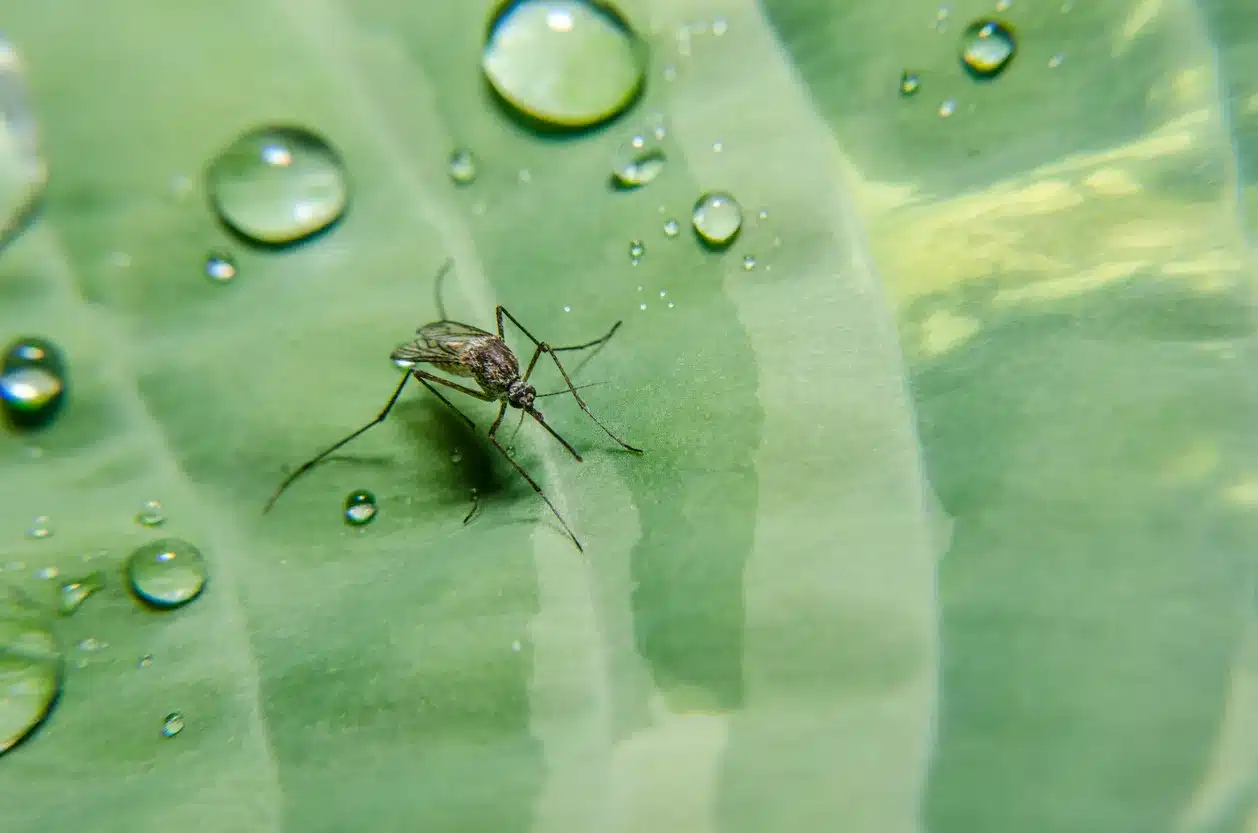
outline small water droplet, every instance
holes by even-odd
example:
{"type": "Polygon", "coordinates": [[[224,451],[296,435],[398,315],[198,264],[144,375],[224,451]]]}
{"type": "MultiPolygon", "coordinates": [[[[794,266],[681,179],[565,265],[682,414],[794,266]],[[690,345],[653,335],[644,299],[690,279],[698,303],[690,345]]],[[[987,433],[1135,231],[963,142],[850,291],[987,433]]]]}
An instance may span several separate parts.
{"type": "Polygon", "coordinates": [[[663,225],[663,230],[665,235],[670,238],[676,237],[680,232],[680,223],[674,219],[668,219],[663,225]]]}
{"type": "Polygon", "coordinates": [[[101,651],[108,647],[108,644],[94,637],[89,636],[80,640],[77,645],[78,650],[87,653],[91,653],[101,651]]]}
{"type": "Polygon", "coordinates": [[[613,186],[618,190],[629,190],[638,188],[650,183],[663,171],[666,161],[663,151],[656,148],[636,152],[617,163],[612,175],[613,186]]]}
{"type": "Polygon", "coordinates": [[[33,733],[48,715],[56,703],[62,680],[63,662],[54,634],[15,598],[0,599],[0,756],[33,733]]]}
{"type": "Polygon", "coordinates": [[[527,169],[520,169],[518,173],[518,181],[522,184],[528,184],[532,181],[531,172],[527,169]]]}
{"type": "Polygon", "coordinates": [[[717,37],[724,35],[728,29],[728,22],[723,18],[716,18],[712,24],[712,34],[717,37]]]}
{"type": "Polygon", "coordinates": [[[742,264],[744,271],[753,271],[757,263],[755,255],[748,254],[744,256],[742,264]]]}
{"type": "Polygon", "coordinates": [[[759,220],[763,221],[769,219],[769,213],[767,209],[761,209],[758,213],[759,220]]]}
{"type": "Polygon", "coordinates": [[[178,735],[185,727],[185,719],[181,712],[176,711],[169,714],[165,718],[161,728],[161,733],[164,738],[172,738],[178,735]]]}
{"type": "Polygon", "coordinates": [[[228,283],[236,277],[238,270],[234,260],[229,254],[218,252],[213,252],[207,256],[204,268],[204,275],[215,283],[228,283]]]}
{"type": "Polygon", "coordinates": [[[482,69],[498,100],[512,116],[541,131],[586,129],[608,121],[627,110],[636,100],[643,87],[647,63],[647,47],[611,3],[604,0],[519,0],[503,3],[490,26],[481,61],[482,69]]]}
{"type": "Polygon", "coordinates": [[[904,97],[910,97],[917,93],[921,84],[920,76],[916,73],[911,73],[905,70],[900,77],[900,94],[904,97]]]}
{"type": "Polygon", "coordinates": [[[366,490],[357,490],[347,496],[344,503],[344,515],[347,523],[356,526],[362,526],[373,520],[377,513],[378,507],[374,494],[366,490]]]}
{"type": "Polygon", "coordinates": [[[153,663],[153,658],[152,654],[144,654],[137,662],[137,668],[145,668],[150,667],[153,663]]]}
{"type": "Polygon", "coordinates": [[[52,531],[49,516],[39,516],[34,519],[26,534],[28,538],[35,539],[42,539],[52,536],[52,531]]]}
{"type": "Polygon", "coordinates": [[[1009,9],[1011,5],[1011,0],[997,0],[995,8],[995,12],[1001,12],[1005,11],[1009,9]]]}
{"type": "Polygon", "coordinates": [[[647,309],[648,304],[644,302],[639,305],[639,309],[643,311],[647,309]]]}
{"type": "Polygon", "coordinates": [[[1012,29],[1002,22],[989,19],[982,19],[969,24],[962,35],[960,55],[962,65],[971,76],[980,80],[988,80],[996,77],[1008,67],[1016,52],[1016,41],[1012,29]]]}
{"type": "Polygon", "coordinates": [[[460,451],[456,451],[452,453],[451,458],[452,463],[457,464],[461,463],[463,456],[460,451]]]}
{"type": "Polygon", "coordinates": [[[631,138],[630,145],[635,150],[641,150],[645,147],[646,141],[642,135],[636,135],[631,138]]]}
{"type": "Polygon", "coordinates": [[[150,500],[145,503],[136,514],[135,521],[142,526],[151,527],[156,527],[164,524],[167,518],[164,512],[164,508],[160,502],[155,500],[150,500]]]}
{"type": "Polygon", "coordinates": [[[956,104],[955,99],[948,99],[941,103],[938,109],[938,115],[942,118],[949,118],[955,111],[956,104]]]}
{"type": "Polygon", "coordinates": [[[227,227],[248,241],[268,246],[281,246],[304,240],[328,228],[344,214],[349,201],[349,185],[343,164],[338,154],[326,140],[303,127],[262,127],[250,131],[237,138],[216,157],[207,169],[207,189],[214,209],[227,227]]]}
{"type": "Polygon", "coordinates": [[[32,210],[47,181],[47,167],[41,155],[37,122],[30,102],[21,58],[10,42],[0,35],[0,248],[11,241],[32,216],[32,210]]]}
{"type": "Polygon", "coordinates": [[[126,579],[130,590],[142,602],[154,608],[169,609],[180,607],[198,597],[203,590],[208,578],[208,566],[200,550],[189,542],[178,538],[162,538],[140,546],[128,557],[125,567],[126,579]]]}
{"type": "Polygon", "coordinates": [[[657,123],[653,129],[653,135],[656,141],[663,141],[667,136],[667,129],[665,125],[662,123],[657,123]]]}
{"type": "Polygon", "coordinates": [[[712,146],[713,152],[717,153],[721,153],[723,150],[723,141],[715,141],[712,146]]]}
{"type": "Polygon", "coordinates": [[[636,265],[645,254],[645,246],[641,240],[634,240],[630,242],[629,251],[629,255],[633,264],[636,265]]]}
{"type": "Polygon", "coordinates": [[[67,384],[66,362],[59,348],[46,339],[28,336],[18,338],[9,343],[0,362],[0,402],[7,420],[12,427],[25,430],[34,430],[48,426],[60,412],[65,400],[67,384]]]}
{"type": "Polygon", "coordinates": [[[1058,53],[1051,57],[1048,63],[1049,69],[1055,69],[1061,66],[1065,58],[1064,54],[1058,53]]]}
{"type": "Polygon", "coordinates": [[[709,248],[722,249],[730,245],[737,236],[742,227],[742,213],[741,208],[735,199],[726,192],[710,192],[701,196],[695,204],[692,211],[692,225],[701,242],[709,248]]]}
{"type": "Polygon", "coordinates": [[[571,306],[569,305],[564,305],[562,310],[566,313],[571,312],[571,306]]]}
{"type": "Polygon", "coordinates": [[[666,290],[660,290],[659,293],[659,297],[664,298],[667,294],[666,290]]]}
{"type": "Polygon", "coordinates": [[[452,153],[448,166],[448,172],[451,179],[457,184],[463,185],[472,183],[475,179],[478,172],[475,158],[469,150],[459,149],[452,153]]]}
{"type": "Polygon", "coordinates": [[[667,308],[671,309],[675,306],[674,302],[670,301],[667,304],[667,308]]]}
{"type": "Polygon", "coordinates": [[[519,652],[522,647],[521,643],[518,639],[512,642],[512,650],[515,652],[519,652]]]}

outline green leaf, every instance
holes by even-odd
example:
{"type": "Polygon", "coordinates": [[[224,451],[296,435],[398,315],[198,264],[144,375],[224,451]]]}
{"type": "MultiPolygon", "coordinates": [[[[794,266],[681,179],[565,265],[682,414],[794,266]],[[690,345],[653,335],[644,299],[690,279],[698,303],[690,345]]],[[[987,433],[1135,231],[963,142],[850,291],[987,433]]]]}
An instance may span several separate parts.
{"type": "MultiPolygon", "coordinates": [[[[528,133],[491,104],[478,65],[490,3],[325,0],[167,4],[120,0],[110,4],[20,4],[0,21],[25,57],[51,175],[42,216],[0,255],[0,329],[51,337],[69,356],[69,400],[59,422],[38,436],[0,435],[6,478],[0,580],[40,595],[36,570],[107,571],[107,586],[54,625],[68,656],[65,692],[45,727],[0,761],[0,830],[15,831],[631,830],[752,831],[1241,830],[1254,809],[1254,451],[1250,265],[1233,137],[1218,87],[1246,64],[1215,64],[1199,11],[1147,5],[1012,8],[1021,50],[1004,77],[980,86],[960,72],[954,36],[967,20],[934,31],[935,5],[641,0],[620,7],[652,47],[645,97],[613,126],[564,140],[528,133]],[[626,323],[578,372],[590,408],[645,455],[622,454],[567,396],[543,399],[547,419],[583,453],[580,464],[534,424],[521,428],[515,448],[586,545],[579,553],[544,505],[484,440],[493,407],[462,400],[477,434],[416,385],[385,423],[295,483],[267,516],[261,506],[287,470],[375,415],[399,379],[387,353],[437,314],[431,276],[450,257],[450,315],[488,329],[499,303],[551,344],[580,343],[626,323]],[[260,124],[298,124],[324,135],[345,160],[353,192],[346,218],[317,240],[283,251],[251,251],[215,224],[201,178],[211,158],[241,133],[260,124]],[[121,565],[135,546],[166,535],[193,541],[211,565],[205,594],[177,611],[149,612],[127,595],[121,565]],[[744,207],[744,230],[724,254],[662,231],[708,189],[732,192],[744,207]],[[659,115],[667,126],[665,172],[634,192],[607,188],[616,154],[659,115]],[[364,487],[381,501],[375,521],[354,529],[341,518],[345,495],[364,487]],[[201,275],[207,254],[232,251],[240,275],[218,285],[201,275]],[[476,153],[478,178],[460,187],[446,173],[456,147],[476,153]],[[923,73],[920,93],[901,100],[896,83],[906,67],[923,73]],[[133,519],[154,498],[169,518],[158,530],[133,519]],[[51,537],[22,539],[35,515],[51,516],[51,537]],[[163,739],[162,721],[178,710],[187,727],[163,739]],[[467,526],[470,489],[483,497],[467,526]]],[[[559,390],[560,376],[543,362],[539,390],[559,390]]]]}

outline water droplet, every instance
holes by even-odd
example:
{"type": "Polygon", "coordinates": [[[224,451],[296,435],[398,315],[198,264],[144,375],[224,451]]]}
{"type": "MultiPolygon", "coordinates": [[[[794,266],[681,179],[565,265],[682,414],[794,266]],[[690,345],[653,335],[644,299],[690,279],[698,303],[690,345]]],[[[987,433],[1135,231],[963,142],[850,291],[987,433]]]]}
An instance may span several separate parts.
{"type": "Polygon", "coordinates": [[[659,297],[662,298],[666,297],[667,293],[666,290],[660,290],[659,293],[659,297]]]}
{"type": "Polygon", "coordinates": [[[630,242],[629,253],[632,262],[635,266],[645,254],[645,246],[641,240],[634,240],[630,242]]]}
{"type": "Polygon", "coordinates": [[[159,501],[151,500],[145,503],[140,509],[135,517],[136,522],[142,526],[151,527],[156,527],[164,524],[167,519],[162,505],[159,501]]]}
{"type": "Polygon", "coordinates": [[[757,263],[756,258],[754,255],[749,254],[744,256],[742,263],[744,271],[753,271],[757,263]]]}
{"type": "Polygon", "coordinates": [[[449,161],[448,170],[450,178],[456,183],[461,185],[473,182],[477,175],[476,161],[472,153],[465,149],[460,149],[453,152],[449,161]]]}
{"type": "Polygon", "coordinates": [[[667,128],[662,122],[657,124],[653,129],[653,135],[656,141],[663,141],[667,136],[667,128]]]}
{"type": "Polygon", "coordinates": [[[759,220],[763,221],[769,219],[769,213],[767,209],[761,209],[758,213],[759,220]]]}
{"type": "Polygon", "coordinates": [[[692,225],[702,243],[710,248],[723,249],[733,242],[741,229],[742,221],[741,207],[731,195],[723,192],[710,192],[701,196],[692,209],[692,225]]]}
{"type": "Polygon", "coordinates": [[[1016,50],[1016,41],[1012,30],[1005,24],[991,19],[983,19],[971,23],[962,34],[960,55],[963,66],[972,77],[981,80],[988,80],[996,77],[1011,63],[1016,50]]]}
{"type": "Polygon", "coordinates": [[[64,581],[60,584],[58,594],[58,607],[61,615],[69,615],[75,612],[89,596],[103,588],[104,584],[104,575],[99,571],[94,571],[88,575],[77,579],[64,581]]]}
{"type": "Polygon", "coordinates": [[[522,647],[521,643],[518,639],[512,642],[512,650],[515,652],[519,652],[522,647]]]}
{"type": "Polygon", "coordinates": [[[562,310],[566,313],[571,312],[571,306],[569,305],[564,305],[562,310]]]}
{"type": "Polygon", "coordinates": [[[295,127],[262,127],[245,133],[230,144],[207,168],[207,188],[214,208],[226,226],[248,241],[268,246],[281,246],[304,240],[329,227],[344,214],[349,200],[349,186],[344,167],[338,154],[325,139],[306,129],[295,127]]]}
{"type": "Polygon", "coordinates": [[[0,755],[11,749],[34,732],[54,707],[61,684],[63,663],[54,635],[45,625],[15,601],[0,601],[0,755]]]}
{"type": "Polygon", "coordinates": [[[728,22],[723,18],[716,18],[712,24],[712,34],[717,37],[724,35],[728,29],[728,22]]]}
{"type": "Polygon", "coordinates": [[[916,73],[912,73],[903,71],[900,80],[900,94],[904,97],[909,97],[917,93],[921,85],[920,76],[916,73]]]}
{"type": "Polygon", "coordinates": [[[662,150],[655,148],[639,151],[617,163],[612,175],[613,186],[619,190],[629,190],[644,186],[654,180],[664,170],[666,158],[662,150]]]}
{"type": "Polygon", "coordinates": [[[1058,53],[1051,57],[1048,63],[1049,69],[1055,69],[1061,66],[1065,58],[1064,54],[1058,53]]]}
{"type": "Polygon", "coordinates": [[[217,283],[227,283],[236,277],[238,271],[235,263],[230,255],[215,252],[207,256],[204,268],[204,276],[217,283]]]}
{"type": "Polygon", "coordinates": [[[1005,11],[1009,9],[1011,5],[1011,0],[997,0],[995,8],[996,12],[1001,12],[1005,11]]]}
{"type": "Polygon", "coordinates": [[[61,350],[44,338],[34,337],[21,337],[9,343],[0,362],[0,400],[8,422],[15,428],[31,430],[45,427],[58,415],[65,400],[67,383],[66,366],[61,350]]]}
{"type": "Polygon", "coordinates": [[[452,463],[457,464],[461,463],[463,456],[460,451],[454,451],[451,456],[452,463]]]}
{"type": "Polygon", "coordinates": [[[163,737],[172,738],[179,734],[185,727],[185,721],[182,713],[176,711],[167,715],[161,728],[161,733],[163,737]]]}
{"type": "Polygon", "coordinates": [[[352,525],[359,526],[369,523],[377,515],[378,507],[375,496],[369,491],[359,490],[351,493],[346,497],[344,505],[344,515],[347,522],[352,525]]]}
{"type": "Polygon", "coordinates": [[[11,43],[0,34],[0,250],[9,242],[31,217],[35,202],[47,182],[47,167],[41,156],[37,124],[29,99],[21,58],[11,43]]]}
{"type": "Polygon", "coordinates": [[[138,660],[137,665],[138,668],[146,668],[151,666],[153,662],[153,656],[150,654],[145,654],[138,660]]]}
{"type": "Polygon", "coordinates": [[[179,607],[195,599],[203,590],[208,577],[208,567],[200,550],[189,542],[176,538],[163,538],[141,545],[129,557],[124,568],[129,588],[140,601],[158,609],[171,609],[179,607]]]}
{"type": "Polygon", "coordinates": [[[949,118],[955,111],[956,104],[955,99],[948,99],[941,103],[938,109],[938,115],[942,118],[949,118]]]}
{"type": "Polygon", "coordinates": [[[680,223],[674,219],[668,219],[663,225],[663,230],[665,235],[670,238],[676,237],[680,232],[680,223]]]}
{"type": "Polygon", "coordinates": [[[674,302],[670,301],[667,304],[667,308],[671,309],[675,306],[674,302]]]}
{"type": "Polygon", "coordinates": [[[84,638],[79,641],[76,647],[81,651],[87,653],[94,653],[106,649],[108,644],[94,637],[89,636],[84,638]]]}
{"type": "Polygon", "coordinates": [[[721,153],[723,150],[723,141],[715,141],[712,146],[713,152],[717,153],[721,153]]]}
{"type": "Polygon", "coordinates": [[[52,531],[49,516],[38,516],[32,523],[26,534],[28,538],[35,539],[41,539],[46,538],[52,535],[52,531]]]}
{"type": "Polygon", "coordinates": [[[518,181],[522,184],[528,184],[531,180],[531,172],[527,169],[521,169],[518,173],[518,181]]]}
{"type": "Polygon", "coordinates": [[[492,22],[482,56],[482,68],[493,91],[510,114],[541,131],[580,130],[604,123],[626,111],[635,102],[643,88],[647,61],[646,46],[619,13],[607,0],[515,0],[503,4],[492,22]]]}
{"type": "Polygon", "coordinates": [[[647,304],[644,302],[639,305],[639,309],[645,311],[647,308],[647,304]]]}

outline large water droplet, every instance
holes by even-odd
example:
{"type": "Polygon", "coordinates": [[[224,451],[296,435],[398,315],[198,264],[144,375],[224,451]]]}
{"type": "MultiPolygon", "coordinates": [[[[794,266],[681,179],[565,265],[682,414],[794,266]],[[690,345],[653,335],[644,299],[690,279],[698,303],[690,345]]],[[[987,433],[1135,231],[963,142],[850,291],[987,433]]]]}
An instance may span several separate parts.
{"type": "Polygon", "coordinates": [[[47,717],[54,706],[61,686],[63,663],[54,635],[45,625],[17,606],[0,601],[0,755],[8,751],[31,734],[47,717]]]}
{"type": "Polygon", "coordinates": [[[187,541],[176,538],[162,538],[138,547],[128,558],[125,569],[128,586],[139,600],[153,607],[163,609],[177,608],[196,598],[203,590],[208,577],[207,564],[200,550],[187,541]]]}
{"type": "Polygon", "coordinates": [[[64,402],[66,389],[66,367],[64,358],[59,348],[45,339],[34,337],[21,337],[9,344],[0,360],[0,403],[10,424],[20,429],[36,429],[48,425],[59,413],[64,402]]]}
{"type": "Polygon", "coordinates": [[[375,518],[378,508],[375,496],[370,491],[362,490],[357,490],[346,497],[344,508],[344,515],[347,523],[357,526],[365,525],[375,518]]]}
{"type": "Polygon", "coordinates": [[[983,19],[971,23],[962,34],[960,55],[963,66],[971,76],[981,80],[994,78],[1007,68],[1014,56],[1016,49],[1016,42],[1013,31],[1006,24],[990,19],[983,19]]]}
{"type": "Polygon", "coordinates": [[[290,127],[265,127],[249,131],[230,144],[208,167],[207,186],[213,207],[227,227],[248,241],[269,246],[281,246],[298,242],[326,229],[343,215],[349,200],[349,185],[343,164],[338,154],[323,138],[304,128],[290,127]]]}
{"type": "Polygon", "coordinates": [[[185,721],[181,712],[176,711],[167,715],[163,722],[161,729],[162,736],[166,738],[173,738],[185,729],[185,721]]]}
{"type": "Polygon", "coordinates": [[[40,155],[38,130],[23,77],[22,60],[13,46],[0,34],[0,251],[24,225],[47,181],[47,168],[40,155]]]}
{"type": "Polygon", "coordinates": [[[742,227],[742,213],[741,208],[735,199],[726,192],[711,192],[705,194],[696,202],[692,211],[692,225],[701,242],[710,248],[723,249],[733,242],[742,227]]]}
{"type": "Polygon", "coordinates": [[[604,123],[626,111],[637,99],[644,87],[647,58],[645,45],[614,6],[600,0],[510,0],[500,7],[490,26],[482,57],[482,67],[491,89],[512,114],[534,128],[545,131],[580,130],[604,123]]]}

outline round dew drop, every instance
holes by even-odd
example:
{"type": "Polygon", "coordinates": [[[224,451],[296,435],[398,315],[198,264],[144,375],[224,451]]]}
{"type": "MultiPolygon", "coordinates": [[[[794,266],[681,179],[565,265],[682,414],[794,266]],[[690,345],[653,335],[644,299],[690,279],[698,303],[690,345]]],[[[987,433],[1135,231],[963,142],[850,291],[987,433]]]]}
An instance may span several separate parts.
{"type": "Polygon", "coordinates": [[[647,64],[647,47],[610,2],[590,0],[510,0],[502,3],[489,28],[481,62],[483,72],[499,103],[516,119],[541,132],[574,131],[587,129],[615,118],[629,109],[643,91],[647,64]]]}
{"type": "Polygon", "coordinates": [[[139,525],[147,527],[156,527],[165,523],[166,517],[162,504],[158,501],[154,500],[150,500],[145,503],[137,513],[135,520],[139,525]]]}
{"type": "Polygon", "coordinates": [[[167,715],[161,728],[161,733],[164,738],[173,738],[185,729],[185,721],[182,713],[176,711],[167,715]]]}
{"type": "Polygon", "coordinates": [[[0,756],[32,735],[48,716],[55,705],[62,685],[63,660],[54,634],[15,602],[0,600],[0,694],[0,756]]]}
{"type": "Polygon", "coordinates": [[[701,196],[695,204],[692,211],[692,225],[701,243],[711,249],[724,249],[734,241],[742,227],[742,210],[738,203],[730,194],[722,192],[710,192],[701,196]]]}
{"type": "Polygon", "coordinates": [[[659,176],[665,167],[666,158],[662,150],[654,148],[637,152],[616,167],[612,175],[613,186],[618,190],[632,190],[646,185],[659,176]]]}
{"type": "Polygon", "coordinates": [[[1016,40],[1012,29],[1002,22],[990,19],[981,19],[970,24],[962,33],[960,57],[963,67],[973,77],[979,80],[989,80],[996,77],[1006,69],[1014,57],[1016,50],[1016,40]]]}
{"type": "Polygon", "coordinates": [[[339,155],[324,138],[302,127],[263,127],[249,131],[235,140],[214,159],[207,171],[207,189],[214,209],[225,225],[243,239],[264,246],[283,246],[307,239],[330,226],[344,214],[349,200],[349,187],[346,173],[339,155]]]}
{"type": "Polygon", "coordinates": [[[453,152],[449,160],[448,171],[451,180],[457,184],[464,185],[472,183],[475,179],[478,172],[475,158],[469,150],[460,149],[453,152]]]}
{"type": "Polygon", "coordinates": [[[162,538],[140,546],[128,558],[125,568],[127,585],[138,600],[151,607],[161,609],[173,609],[183,606],[200,595],[208,579],[208,566],[200,550],[189,542],[178,538],[162,538]]]}
{"type": "Polygon", "coordinates": [[[378,505],[375,497],[370,491],[359,490],[349,494],[346,498],[344,506],[344,516],[347,523],[356,526],[365,525],[374,519],[378,511],[378,505]]]}
{"type": "Polygon", "coordinates": [[[60,413],[65,401],[67,385],[66,363],[61,350],[47,339],[28,336],[15,339],[6,348],[0,363],[0,403],[10,426],[22,430],[36,430],[48,426],[60,413]]]}
{"type": "Polygon", "coordinates": [[[232,256],[222,253],[212,253],[207,256],[204,268],[204,275],[214,283],[227,283],[234,279],[238,272],[237,266],[232,256]]]}

